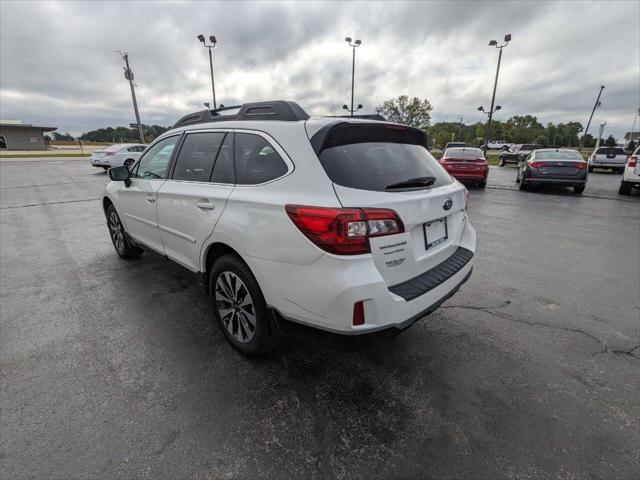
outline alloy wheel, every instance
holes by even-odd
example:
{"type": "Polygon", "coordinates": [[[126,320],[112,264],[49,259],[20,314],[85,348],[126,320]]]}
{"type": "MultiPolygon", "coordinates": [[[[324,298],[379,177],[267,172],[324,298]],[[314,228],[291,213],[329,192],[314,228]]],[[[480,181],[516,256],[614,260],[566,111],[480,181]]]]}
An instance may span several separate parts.
{"type": "Polygon", "coordinates": [[[124,231],[121,223],[116,212],[112,210],[109,214],[109,220],[108,224],[111,238],[118,253],[123,254],[125,250],[125,244],[124,231]]]}
{"type": "Polygon", "coordinates": [[[256,328],[256,316],[255,307],[251,296],[246,286],[240,278],[232,272],[228,271],[224,271],[218,276],[215,286],[215,304],[223,324],[230,335],[240,343],[248,343],[254,337],[256,328]]]}

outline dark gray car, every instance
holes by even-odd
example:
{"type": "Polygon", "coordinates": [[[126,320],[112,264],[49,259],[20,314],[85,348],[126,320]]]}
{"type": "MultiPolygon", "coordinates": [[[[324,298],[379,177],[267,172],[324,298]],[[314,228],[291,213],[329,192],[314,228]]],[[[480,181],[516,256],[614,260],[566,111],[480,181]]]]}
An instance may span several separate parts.
{"type": "Polygon", "coordinates": [[[587,180],[587,163],[577,151],[566,149],[540,149],[532,152],[518,163],[516,182],[520,184],[520,190],[524,190],[533,185],[549,184],[573,187],[574,193],[580,194],[584,191],[587,180]]]}

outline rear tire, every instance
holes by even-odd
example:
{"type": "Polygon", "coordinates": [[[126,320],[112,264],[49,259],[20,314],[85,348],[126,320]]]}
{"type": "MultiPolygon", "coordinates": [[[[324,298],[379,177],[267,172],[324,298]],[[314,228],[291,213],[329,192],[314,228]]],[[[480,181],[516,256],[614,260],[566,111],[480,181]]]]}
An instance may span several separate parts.
{"type": "Polygon", "coordinates": [[[632,184],[628,182],[622,181],[619,188],[619,194],[624,195],[630,195],[631,193],[632,188],[632,184]]]}
{"type": "Polygon", "coordinates": [[[124,259],[131,259],[139,257],[143,252],[143,250],[132,245],[131,244],[127,236],[122,223],[113,205],[109,205],[106,212],[107,222],[111,239],[115,249],[119,256],[124,259]]]}
{"type": "Polygon", "coordinates": [[[124,167],[125,165],[128,169],[129,168],[133,165],[134,161],[133,159],[128,159],[124,161],[124,167]]]}
{"type": "Polygon", "coordinates": [[[504,167],[505,163],[504,159],[502,156],[500,157],[499,158],[498,166],[503,167],[504,167]]]}
{"type": "Polygon", "coordinates": [[[621,174],[625,173],[624,172],[624,168],[618,168],[617,170],[616,168],[616,173],[621,174]]]}
{"type": "Polygon", "coordinates": [[[584,185],[580,185],[578,186],[574,186],[573,188],[574,194],[582,194],[584,191],[586,186],[584,185]]]}
{"type": "Polygon", "coordinates": [[[106,171],[104,172],[108,171],[108,170],[110,167],[103,166],[102,168],[106,171]]]}
{"type": "Polygon", "coordinates": [[[276,345],[271,330],[271,324],[262,292],[255,278],[246,264],[238,256],[231,254],[219,257],[212,266],[209,278],[209,291],[216,321],[229,342],[239,351],[246,355],[257,355],[264,354],[272,350],[276,345]]]}
{"type": "Polygon", "coordinates": [[[484,189],[486,186],[486,181],[484,182],[480,182],[479,181],[478,186],[480,189],[484,189]]]}
{"type": "Polygon", "coordinates": [[[594,168],[595,167],[589,166],[588,167],[588,171],[589,173],[593,172],[594,168]]]}

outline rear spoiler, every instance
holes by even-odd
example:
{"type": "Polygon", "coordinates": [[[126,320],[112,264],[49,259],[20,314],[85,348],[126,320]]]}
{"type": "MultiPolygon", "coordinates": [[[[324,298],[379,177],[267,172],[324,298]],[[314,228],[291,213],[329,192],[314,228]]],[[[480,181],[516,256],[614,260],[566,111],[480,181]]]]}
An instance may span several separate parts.
{"type": "Polygon", "coordinates": [[[343,121],[337,121],[326,125],[319,130],[311,137],[310,141],[316,155],[320,154],[324,149],[337,146],[350,144],[374,142],[399,143],[419,145],[427,148],[427,136],[423,130],[398,124],[377,122],[373,123],[355,123],[343,121]]]}

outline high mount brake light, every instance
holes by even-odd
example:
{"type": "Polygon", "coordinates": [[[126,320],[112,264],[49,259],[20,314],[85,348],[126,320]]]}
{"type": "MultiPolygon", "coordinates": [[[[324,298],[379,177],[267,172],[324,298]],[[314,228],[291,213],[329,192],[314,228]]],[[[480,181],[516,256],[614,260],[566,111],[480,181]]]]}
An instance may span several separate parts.
{"type": "Polygon", "coordinates": [[[352,255],[370,253],[369,238],[404,233],[404,225],[395,211],[389,209],[367,208],[332,208],[296,205],[286,205],[285,210],[293,222],[304,235],[316,245],[327,252],[339,255],[352,255]]]}

